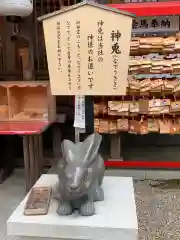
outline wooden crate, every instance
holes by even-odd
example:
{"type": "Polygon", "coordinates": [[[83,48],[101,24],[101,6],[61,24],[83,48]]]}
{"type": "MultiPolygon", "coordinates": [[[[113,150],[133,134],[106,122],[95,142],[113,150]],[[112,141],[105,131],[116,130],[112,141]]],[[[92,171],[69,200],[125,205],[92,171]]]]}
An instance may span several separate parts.
{"type": "Polygon", "coordinates": [[[56,118],[56,110],[55,97],[51,95],[49,84],[48,82],[35,82],[31,81],[21,82],[0,82],[0,121],[45,121],[54,121],[56,118]]]}

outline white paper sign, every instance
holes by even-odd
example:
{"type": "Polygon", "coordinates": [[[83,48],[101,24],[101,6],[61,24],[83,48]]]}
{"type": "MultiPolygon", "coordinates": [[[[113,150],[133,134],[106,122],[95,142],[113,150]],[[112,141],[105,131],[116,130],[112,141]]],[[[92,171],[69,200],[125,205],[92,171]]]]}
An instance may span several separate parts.
{"type": "Polygon", "coordinates": [[[148,32],[153,32],[175,31],[179,31],[179,16],[158,16],[156,17],[139,17],[133,20],[133,33],[140,32],[140,33],[143,32],[143,33],[148,32]]]}
{"type": "Polygon", "coordinates": [[[75,96],[75,108],[74,123],[74,127],[77,128],[81,128],[85,129],[85,97],[83,96],[75,96]]]}

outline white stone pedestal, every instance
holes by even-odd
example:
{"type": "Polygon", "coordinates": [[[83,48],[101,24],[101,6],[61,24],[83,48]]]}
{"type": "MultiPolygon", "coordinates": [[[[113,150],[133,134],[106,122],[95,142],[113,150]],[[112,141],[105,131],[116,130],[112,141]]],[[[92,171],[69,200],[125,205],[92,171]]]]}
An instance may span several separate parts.
{"type": "MultiPolygon", "coordinates": [[[[96,202],[95,205],[97,214],[89,217],[84,217],[79,215],[65,216],[60,216],[56,214],[57,202],[53,199],[51,200],[48,215],[40,216],[24,216],[23,212],[27,197],[23,200],[11,216],[7,222],[7,229],[8,235],[23,236],[22,239],[30,239],[37,240],[44,239],[53,240],[57,239],[94,240],[138,240],[138,228],[134,195],[134,191],[132,178],[124,177],[105,177],[103,183],[103,187],[105,194],[105,200],[102,202],[96,202]]],[[[53,174],[43,175],[36,184],[36,186],[50,186],[54,187],[58,180],[57,175],[53,174]]]]}

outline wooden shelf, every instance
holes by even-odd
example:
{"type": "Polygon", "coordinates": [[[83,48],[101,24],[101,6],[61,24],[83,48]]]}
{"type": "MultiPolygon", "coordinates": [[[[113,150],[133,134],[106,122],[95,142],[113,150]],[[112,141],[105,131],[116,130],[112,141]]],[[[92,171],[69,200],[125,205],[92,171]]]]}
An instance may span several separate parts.
{"type": "Polygon", "coordinates": [[[55,98],[51,95],[49,86],[49,82],[0,82],[0,121],[9,121],[13,122],[18,121],[46,121],[51,122],[55,120],[56,116],[55,98]]]}

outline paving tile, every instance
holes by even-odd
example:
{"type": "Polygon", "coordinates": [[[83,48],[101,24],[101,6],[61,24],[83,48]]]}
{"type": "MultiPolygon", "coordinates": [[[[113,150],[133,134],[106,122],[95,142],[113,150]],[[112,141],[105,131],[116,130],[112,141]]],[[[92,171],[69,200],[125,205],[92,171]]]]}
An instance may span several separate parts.
{"type": "Polygon", "coordinates": [[[171,180],[167,181],[165,185],[161,187],[153,188],[149,186],[149,181],[145,180],[146,181],[137,181],[134,183],[136,196],[136,202],[138,218],[139,226],[139,240],[144,240],[142,239],[149,240],[153,239],[166,240],[170,239],[173,240],[180,240],[180,195],[179,182],[175,180],[171,180]]]}

